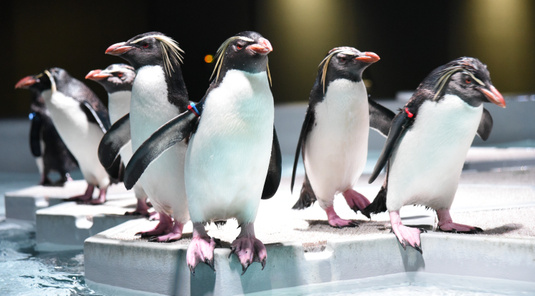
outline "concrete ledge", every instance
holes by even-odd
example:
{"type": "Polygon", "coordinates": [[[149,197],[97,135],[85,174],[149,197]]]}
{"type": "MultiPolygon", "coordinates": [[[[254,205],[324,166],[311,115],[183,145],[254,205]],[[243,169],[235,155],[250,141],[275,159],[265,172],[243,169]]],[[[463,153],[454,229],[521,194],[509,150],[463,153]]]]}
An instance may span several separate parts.
{"type": "MultiPolygon", "coordinates": [[[[84,180],[76,180],[74,181],[66,182],[63,187],[49,186],[43,186],[37,185],[15,191],[5,193],[5,202],[6,218],[30,221],[36,221],[35,213],[40,209],[48,207],[62,203],[64,199],[83,194],[86,190],[87,184],[84,180]]],[[[108,199],[131,197],[135,196],[131,192],[126,190],[122,184],[112,184],[108,190],[108,199]]],[[[95,190],[94,196],[98,195],[98,190],[95,190]]]]}
{"type": "MultiPolygon", "coordinates": [[[[241,267],[235,255],[229,258],[229,248],[217,248],[215,252],[215,273],[205,264],[199,264],[193,277],[185,263],[186,246],[182,244],[159,244],[144,242],[131,242],[108,239],[103,233],[86,240],[84,249],[86,282],[92,289],[102,292],[120,292],[134,295],[141,292],[169,295],[230,295],[257,292],[298,286],[375,277],[394,274],[411,272],[508,279],[535,283],[535,239],[509,239],[441,233],[427,233],[422,235],[423,255],[411,248],[404,250],[397,242],[393,235],[378,234],[361,236],[346,240],[329,241],[320,252],[306,252],[302,244],[290,243],[267,244],[268,260],[264,271],[256,262],[241,276],[241,267]]],[[[126,225],[121,225],[113,231],[122,231],[126,225]]]]}

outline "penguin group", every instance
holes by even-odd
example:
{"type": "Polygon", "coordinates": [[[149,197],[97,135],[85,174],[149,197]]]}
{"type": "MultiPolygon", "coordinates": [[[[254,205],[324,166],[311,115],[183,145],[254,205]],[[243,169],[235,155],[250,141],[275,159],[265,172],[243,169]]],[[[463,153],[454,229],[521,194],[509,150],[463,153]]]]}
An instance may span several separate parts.
{"type": "MultiPolygon", "coordinates": [[[[279,188],[282,172],[282,157],[274,122],[274,104],[268,58],[273,49],[270,41],[257,32],[244,31],[224,40],[217,51],[213,72],[205,95],[198,100],[189,97],[181,66],[185,54],[176,41],[160,32],[147,32],[107,47],[105,54],[118,57],[129,64],[118,63],[88,73],[86,78],[102,85],[108,94],[108,109],[89,88],[60,68],[50,68],[40,74],[26,77],[17,83],[16,88],[29,88],[46,112],[36,113],[31,133],[31,147],[36,157],[44,156],[41,184],[51,183],[46,177],[47,171],[56,170],[62,175],[61,183],[67,180],[69,171],[77,164],[88,184],[85,194],[70,199],[93,204],[104,203],[109,184],[122,181],[127,189],[133,189],[137,200],[136,210],[130,214],[149,216],[149,198],[159,221],[155,228],[138,232],[142,236],[159,243],[182,239],[184,225],[191,220],[194,230],[186,254],[186,263],[192,273],[201,261],[214,269],[214,250],[220,243],[206,232],[206,224],[236,219],[241,232],[230,245],[232,254],[237,256],[244,272],[256,261],[264,268],[268,256],[265,245],[256,237],[254,224],[261,200],[273,197],[279,188]],[[37,132],[38,125],[54,126],[57,131],[53,145],[44,138],[45,132],[37,132]],[[47,161],[46,149],[54,149],[59,162],[47,161]],[[96,199],[92,198],[95,187],[101,192],[96,199]],[[45,142],[45,154],[39,151],[45,142]]],[[[487,66],[475,58],[461,57],[435,69],[423,80],[407,103],[397,114],[371,99],[363,79],[363,72],[381,59],[378,54],[346,46],[332,48],[321,61],[310,93],[308,106],[297,142],[291,180],[291,191],[295,186],[299,158],[303,159],[304,179],[294,209],[305,209],[317,202],[326,213],[328,224],[336,228],[357,226],[355,221],[343,219],[334,211],[333,203],[336,195],[341,194],[350,208],[370,218],[372,214],[388,211],[393,233],[403,247],[409,246],[421,251],[420,229],[403,226],[399,213],[404,205],[423,205],[436,211],[439,231],[474,233],[481,232],[481,228],[454,223],[449,210],[455,194],[466,155],[475,135],[487,140],[492,128],[492,117],[482,104],[489,102],[505,108],[505,99],[492,84],[487,66]],[[372,203],[355,188],[366,164],[370,127],[387,139],[369,180],[370,184],[385,170],[384,182],[372,203]]]]}

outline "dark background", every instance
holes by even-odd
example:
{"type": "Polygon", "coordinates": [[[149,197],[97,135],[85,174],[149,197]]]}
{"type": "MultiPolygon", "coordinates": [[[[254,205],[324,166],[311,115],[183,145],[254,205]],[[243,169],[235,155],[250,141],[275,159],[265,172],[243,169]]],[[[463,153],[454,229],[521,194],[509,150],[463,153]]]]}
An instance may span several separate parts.
{"type": "MultiPolygon", "coordinates": [[[[488,65],[495,86],[504,94],[535,92],[535,1],[525,0],[369,1],[327,0],[185,1],[75,1],[69,0],[47,1],[17,1],[3,0],[0,4],[0,38],[2,42],[0,72],[0,118],[27,116],[30,99],[29,91],[14,90],[15,83],[24,76],[41,72],[46,68],[56,66],[63,68],[82,81],[88,72],[124,60],[103,54],[107,47],[147,31],[160,31],[178,41],[185,54],[183,69],[191,100],[197,100],[202,97],[208,85],[213,65],[203,62],[205,54],[213,54],[225,39],[243,30],[256,30],[271,41],[274,51],[270,55],[270,65],[273,81],[273,92],[277,103],[306,102],[317,71],[317,66],[330,48],[344,45],[353,46],[360,50],[376,52],[382,59],[364,72],[372,82],[371,95],[375,98],[394,98],[397,92],[416,88],[421,80],[434,68],[460,56],[475,56],[488,65]]],[[[85,81],[106,104],[107,96],[103,89],[93,81],[85,81]]]]}

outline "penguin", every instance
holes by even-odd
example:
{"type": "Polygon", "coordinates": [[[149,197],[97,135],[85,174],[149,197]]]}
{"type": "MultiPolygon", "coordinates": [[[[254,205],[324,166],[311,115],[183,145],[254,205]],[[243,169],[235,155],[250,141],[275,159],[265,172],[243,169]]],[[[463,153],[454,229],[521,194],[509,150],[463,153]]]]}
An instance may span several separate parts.
{"type": "Polygon", "coordinates": [[[33,75],[25,77],[18,81],[14,88],[19,89],[29,89],[32,94],[29,117],[31,122],[29,135],[31,152],[35,159],[40,175],[39,185],[48,186],[63,186],[65,182],[72,180],[70,172],[78,167],[76,160],[72,154],[65,145],[53,124],[41,93],[43,89],[36,76],[33,75]],[[59,178],[56,182],[52,181],[49,175],[52,172],[58,172],[59,178]]]}
{"type": "Polygon", "coordinates": [[[402,206],[409,205],[423,205],[436,211],[438,219],[438,227],[439,231],[470,233],[482,232],[481,228],[454,223],[450,214],[450,208],[456,192],[462,169],[468,150],[476,133],[484,140],[489,137],[493,123],[490,113],[483,107],[483,103],[489,102],[505,108],[506,103],[502,95],[492,84],[487,66],[477,59],[470,57],[461,57],[435,69],[424,79],[408,102],[393,119],[386,143],[370,177],[369,184],[374,181],[382,169],[386,166],[386,179],[375,199],[363,212],[368,216],[372,213],[389,212],[392,229],[403,249],[408,245],[421,252],[420,229],[403,226],[399,213],[402,206]]]}
{"type": "Polygon", "coordinates": [[[394,113],[369,98],[362,77],[363,71],[381,58],[373,52],[362,52],[352,47],[336,47],[329,51],[325,58],[321,61],[316,79],[310,94],[309,103],[299,138],[295,155],[291,184],[291,191],[293,189],[299,155],[302,154],[305,170],[305,176],[299,199],[292,209],[303,209],[309,207],[317,200],[322,209],[326,211],[329,225],[336,227],[357,226],[354,221],[342,219],[338,216],[333,207],[333,202],[335,195],[342,193],[348,205],[356,212],[363,209],[370,204],[367,198],[353,189],[365,166],[367,158],[368,138],[370,126],[386,136],[394,113]]]}
{"type": "MultiPolygon", "coordinates": [[[[123,132],[130,133],[132,151],[136,151],[143,142],[162,125],[172,118],[187,110],[189,102],[187,89],[183,77],[180,64],[182,60],[182,50],[176,41],[160,32],[148,32],[136,36],[125,42],[113,44],[106,50],[106,54],[117,56],[129,62],[135,70],[136,74],[132,88],[129,119],[125,121],[118,121],[103,140],[102,147],[112,148],[112,156],[116,154],[118,145],[114,146],[113,141],[128,138],[123,132]],[[129,128],[125,128],[125,124],[129,124],[129,128]],[[113,136],[119,133],[119,137],[113,136]]],[[[152,205],[159,214],[160,218],[158,225],[152,230],[138,232],[143,237],[148,237],[150,241],[165,242],[178,240],[182,237],[183,225],[189,221],[189,217],[184,180],[184,164],[187,145],[183,141],[162,154],[144,173],[138,181],[151,200],[152,205]]],[[[111,161],[101,158],[108,165],[114,161],[110,156],[111,161]]]]}
{"type": "MultiPolygon", "coordinates": [[[[108,94],[108,110],[111,123],[113,124],[130,112],[131,91],[135,76],[135,69],[129,65],[125,64],[112,64],[103,70],[99,69],[93,70],[88,73],[85,78],[96,82],[103,86],[108,94]]],[[[133,187],[137,202],[136,209],[132,212],[126,212],[125,215],[140,215],[150,217],[149,208],[147,201],[147,196],[140,184],[133,187]]],[[[132,155],[132,150],[131,141],[129,140],[120,152],[121,159],[124,163],[128,163],[132,155]]]]}
{"type": "Polygon", "coordinates": [[[273,49],[269,41],[257,32],[244,31],[226,40],[218,49],[216,63],[209,88],[201,101],[196,104],[190,104],[187,111],[171,120],[152,135],[134,154],[126,169],[125,176],[125,186],[131,186],[142,171],[164,151],[176,143],[185,139],[189,140],[185,164],[185,180],[190,216],[193,223],[193,236],[186,255],[187,264],[193,274],[198,263],[204,262],[214,269],[214,249],[217,241],[208,235],[204,227],[205,223],[225,221],[234,218],[238,221],[241,230],[238,236],[231,244],[231,254],[237,255],[244,273],[253,262],[259,262],[265,268],[267,253],[264,245],[255,235],[254,224],[260,200],[272,197],[279,185],[281,173],[281,164],[280,149],[274,127],[274,105],[268,65],[268,55],[273,49]]]}
{"type": "Polygon", "coordinates": [[[100,141],[110,124],[106,108],[92,91],[80,81],[74,78],[64,69],[56,67],[45,70],[38,78],[43,85],[42,95],[55,127],[68,148],[76,158],[83,176],[89,185],[83,195],[73,197],[67,200],[93,204],[101,204],[105,202],[108,187],[112,181],[104,168],[98,160],[97,151],[100,141]],[[95,187],[99,188],[100,192],[97,199],[92,198],[95,187]]]}

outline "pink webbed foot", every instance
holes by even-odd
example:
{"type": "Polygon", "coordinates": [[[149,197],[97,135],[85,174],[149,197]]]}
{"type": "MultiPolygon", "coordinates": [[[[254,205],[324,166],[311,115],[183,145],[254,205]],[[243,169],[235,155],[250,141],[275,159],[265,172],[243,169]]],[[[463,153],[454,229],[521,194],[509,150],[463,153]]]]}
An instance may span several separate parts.
{"type": "Polygon", "coordinates": [[[357,226],[357,222],[350,220],[346,220],[339,217],[336,213],[333,206],[330,206],[325,210],[327,214],[328,218],[328,222],[330,226],[338,228],[349,227],[353,227],[357,226]]]}
{"type": "Polygon", "coordinates": [[[93,185],[88,184],[88,185],[84,194],[72,197],[65,199],[65,201],[74,201],[83,203],[87,203],[91,201],[93,192],[94,192],[95,186],[93,185]]]}
{"type": "Polygon", "coordinates": [[[421,253],[422,253],[420,237],[420,233],[425,230],[422,229],[409,227],[403,225],[400,218],[399,211],[390,211],[390,217],[392,229],[402,247],[405,249],[407,245],[412,247],[421,253]]]}
{"type": "Polygon", "coordinates": [[[250,265],[254,262],[259,262],[262,266],[262,271],[266,264],[267,255],[267,251],[263,243],[255,237],[254,230],[254,224],[250,223],[245,225],[241,226],[241,232],[239,236],[232,242],[231,251],[230,255],[235,254],[238,258],[242,266],[242,275],[244,274],[250,265]]]}
{"type": "Polygon", "coordinates": [[[168,242],[175,241],[181,239],[183,230],[184,224],[173,220],[170,216],[164,213],[160,213],[160,220],[157,226],[154,229],[147,231],[135,233],[140,236],[144,238],[149,238],[149,241],[156,242],[168,242]]]}
{"type": "Polygon", "coordinates": [[[100,189],[99,195],[97,199],[91,199],[88,201],[83,202],[83,203],[95,205],[99,205],[105,203],[106,201],[107,192],[107,188],[103,189],[100,189]]]}
{"type": "Polygon", "coordinates": [[[214,251],[216,244],[215,240],[209,236],[206,232],[202,223],[194,223],[193,228],[193,235],[192,240],[187,250],[186,259],[188,267],[193,275],[195,274],[195,269],[199,262],[203,262],[207,264],[211,269],[215,271],[214,266],[214,251]]]}
{"type": "Polygon", "coordinates": [[[347,203],[352,210],[356,212],[359,211],[363,211],[369,204],[370,206],[370,201],[363,195],[359,193],[352,189],[349,189],[342,193],[347,203]]]}
{"type": "Polygon", "coordinates": [[[467,233],[471,234],[483,232],[482,228],[461,224],[455,223],[453,222],[448,209],[441,209],[436,211],[439,221],[438,226],[440,231],[446,232],[463,233],[467,233]]]}

